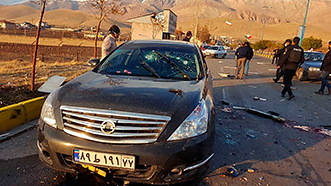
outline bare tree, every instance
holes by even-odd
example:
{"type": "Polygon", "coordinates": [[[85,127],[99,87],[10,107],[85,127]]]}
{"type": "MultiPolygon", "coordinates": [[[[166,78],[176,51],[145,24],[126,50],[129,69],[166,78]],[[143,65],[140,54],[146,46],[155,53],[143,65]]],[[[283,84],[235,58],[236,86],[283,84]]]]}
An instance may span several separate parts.
{"type": "Polygon", "coordinates": [[[48,0],[41,0],[39,1],[32,1],[30,2],[36,3],[41,5],[41,9],[39,22],[37,32],[36,34],[35,47],[32,61],[32,65],[31,82],[31,90],[34,90],[35,88],[35,70],[37,54],[39,41],[41,26],[42,26],[42,22],[45,10],[46,2],[48,0]]]}
{"type": "Polygon", "coordinates": [[[152,38],[155,39],[156,37],[160,32],[161,30],[162,32],[166,24],[166,22],[164,18],[163,14],[159,14],[155,13],[150,17],[153,29],[152,32],[152,38]]]}
{"type": "Polygon", "coordinates": [[[94,48],[94,58],[97,58],[97,45],[98,37],[100,30],[101,24],[104,20],[109,19],[111,14],[114,15],[118,14],[122,15],[125,13],[119,0],[87,0],[87,4],[91,6],[94,10],[91,10],[98,21],[98,26],[97,24],[96,32],[94,48]]]}

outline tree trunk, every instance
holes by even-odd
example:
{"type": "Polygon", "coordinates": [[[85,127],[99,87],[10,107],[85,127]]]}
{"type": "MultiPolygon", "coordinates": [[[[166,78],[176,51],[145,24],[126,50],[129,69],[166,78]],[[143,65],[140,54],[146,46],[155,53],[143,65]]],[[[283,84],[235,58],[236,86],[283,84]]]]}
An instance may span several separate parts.
{"type": "Polygon", "coordinates": [[[94,49],[94,58],[97,58],[97,49],[98,35],[100,28],[102,20],[99,20],[96,32],[95,40],[94,49]]]}
{"type": "Polygon", "coordinates": [[[37,30],[35,46],[32,65],[31,83],[31,90],[34,90],[35,86],[35,70],[37,54],[39,39],[41,27],[41,24],[43,17],[45,9],[46,0],[43,0],[42,3],[42,7],[39,21],[38,30],[37,30]]]}

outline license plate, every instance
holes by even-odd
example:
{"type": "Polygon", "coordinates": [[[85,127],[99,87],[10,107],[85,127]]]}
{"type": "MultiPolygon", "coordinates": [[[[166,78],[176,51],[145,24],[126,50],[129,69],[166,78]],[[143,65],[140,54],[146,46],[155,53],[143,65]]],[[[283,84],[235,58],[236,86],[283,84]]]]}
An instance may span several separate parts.
{"type": "Polygon", "coordinates": [[[133,156],[124,155],[114,154],[99,152],[89,151],[87,150],[75,149],[73,153],[74,153],[74,162],[84,164],[84,163],[96,165],[98,166],[109,167],[122,168],[135,170],[135,157],[133,156]]]}

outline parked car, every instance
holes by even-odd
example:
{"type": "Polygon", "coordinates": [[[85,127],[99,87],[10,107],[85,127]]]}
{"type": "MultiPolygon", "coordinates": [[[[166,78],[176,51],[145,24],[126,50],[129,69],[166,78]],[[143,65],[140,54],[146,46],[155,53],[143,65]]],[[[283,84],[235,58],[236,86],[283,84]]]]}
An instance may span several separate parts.
{"type": "Polygon", "coordinates": [[[320,69],[324,56],[325,55],[321,52],[316,52],[304,51],[305,61],[298,69],[296,73],[297,76],[300,81],[311,79],[318,79],[320,73],[320,69]]]}
{"type": "Polygon", "coordinates": [[[121,45],[117,49],[102,60],[96,59],[90,60],[89,64],[96,65],[92,70],[72,80],[50,94],[44,103],[38,127],[38,139],[37,143],[40,160],[53,169],[70,173],[77,173],[91,169],[108,178],[132,182],[167,185],[191,180],[204,174],[213,155],[213,150],[215,127],[215,111],[212,93],[212,83],[210,71],[197,45],[190,43],[178,41],[148,40],[144,41],[130,41],[121,45]]]}
{"type": "Polygon", "coordinates": [[[211,56],[215,58],[220,58],[218,57],[225,58],[227,55],[227,50],[225,50],[223,46],[212,46],[208,47],[205,51],[204,49],[203,53],[206,57],[207,56],[211,56]]]}
{"type": "Polygon", "coordinates": [[[202,52],[203,51],[209,48],[211,46],[209,45],[202,45],[201,48],[202,52]]]}

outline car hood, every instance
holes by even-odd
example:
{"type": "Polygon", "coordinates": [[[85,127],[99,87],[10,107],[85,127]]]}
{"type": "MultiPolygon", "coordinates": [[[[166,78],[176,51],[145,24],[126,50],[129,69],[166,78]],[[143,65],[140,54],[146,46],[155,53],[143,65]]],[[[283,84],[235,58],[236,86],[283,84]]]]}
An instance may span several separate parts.
{"type": "Polygon", "coordinates": [[[63,105],[103,109],[107,109],[131,112],[172,116],[177,114],[186,117],[197,105],[201,97],[204,84],[204,80],[196,81],[184,81],[161,79],[142,77],[106,75],[97,73],[91,71],[73,80],[62,87],[57,94],[57,100],[59,105],[63,105]],[[177,94],[170,90],[180,89],[183,94],[177,94]]]}
{"type": "Polygon", "coordinates": [[[306,61],[302,64],[302,68],[303,66],[306,70],[307,69],[310,67],[315,67],[320,68],[322,63],[322,61],[306,61]]]}

